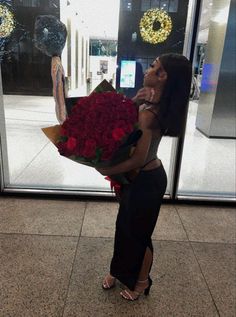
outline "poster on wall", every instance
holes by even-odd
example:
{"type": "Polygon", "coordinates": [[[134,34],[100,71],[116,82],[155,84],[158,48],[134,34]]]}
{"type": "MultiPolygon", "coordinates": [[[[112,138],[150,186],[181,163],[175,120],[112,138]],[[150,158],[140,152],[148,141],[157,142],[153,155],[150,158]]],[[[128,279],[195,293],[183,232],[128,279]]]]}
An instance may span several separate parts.
{"type": "Polygon", "coordinates": [[[100,72],[103,74],[107,74],[108,72],[108,61],[104,60],[100,60],[100,72]]]}

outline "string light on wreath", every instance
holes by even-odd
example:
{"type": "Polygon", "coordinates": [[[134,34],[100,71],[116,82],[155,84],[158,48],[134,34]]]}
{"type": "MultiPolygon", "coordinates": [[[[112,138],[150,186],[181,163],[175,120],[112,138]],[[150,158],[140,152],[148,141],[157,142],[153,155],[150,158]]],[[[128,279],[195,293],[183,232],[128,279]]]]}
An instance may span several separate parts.
{"type": "Polygon", "coordinates": [[[5,38],[9,36],[13,30],[15,26],[14,17],[11,11],[5,6],[0,4],[0,38],[5,38]]]}
{"type": "Polygon", "coordinates": [[[156,44],[164,42],[168,37],[172,30],[172,22],[171,18],[166,11],[157,9],[151,9],[147,11],[146,11],[140,21],[139,27],[140,29],[140,33],[143,40],[144,41],[152,44],[156,44]],[[156,23],[160,23],[160,28],[156,30],[155,27],[154,29],[156,23]]]}

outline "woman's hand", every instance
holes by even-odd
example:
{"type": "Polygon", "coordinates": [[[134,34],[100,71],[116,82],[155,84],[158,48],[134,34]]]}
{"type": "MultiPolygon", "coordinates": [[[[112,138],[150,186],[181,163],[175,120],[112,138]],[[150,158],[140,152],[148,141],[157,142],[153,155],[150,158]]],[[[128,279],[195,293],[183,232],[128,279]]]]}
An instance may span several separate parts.
{"type": "Polygon", "coordinates": [[[133,99],[134,100],[135,98],[135,101],[140,100],[146,100],[150,101],[152,100],[155,93],[154,89],[153,88],[145,87],[140,89],[139,89],[136,95],[133,99]]]}
{"type": "Polygon", "coordinates": [[[140,169],[144,164],[146,160],[151,142],[152,138],[152,131],[150,127],[153,122],[153,114],[147,111],[141,111],[139,114],[139,127],[142,131],[142,135],[138,141],[133,154],[126,160],[116,165],[110,167],[100,168],[96,168],[97,171],[103,175],[107,175],[111,176],[115,174],[126,173],[136,169],[140,169]]]}
{"type": "Polygon", "coordinates": [[[139,89],[136,95],[131,99],[135,102],[142,100],[148,101],[151,102],[158,103],[160,100],[160,93],[156,90],[153,88],[149,87],[146,87],[139,89]]]}
{"type": "Polygon", "coordinates": [[[97,171],[101,174],[105,176],[111,175],[110,174],[112,171],[112,167],[109,168],[109,167],[105,168],[96,168],[97,171]]]}

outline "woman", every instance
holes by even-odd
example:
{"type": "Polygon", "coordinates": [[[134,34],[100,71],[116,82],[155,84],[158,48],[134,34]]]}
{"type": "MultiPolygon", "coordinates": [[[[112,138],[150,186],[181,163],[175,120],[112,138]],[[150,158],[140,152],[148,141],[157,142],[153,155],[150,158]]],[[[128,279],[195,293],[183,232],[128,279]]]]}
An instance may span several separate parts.
{"type": "Polygon", "coordinates": [[[128,300],[136,300],[141,293],[148,295],[152,282],[149,275],[153,259],[153,249],[151,238],[158,216],[161,204],[167,185],[167,177],[161,162],[157,155],[158,146],[163,136],[179,136],[182,132],[188,104],[192,74],[191,64],[184,56],[172,53],[162,55],[151,64],[144,77],[144,86],[133,99],[137,101],[144,100],[139,112],[139,126],[142,131],[142,135],[131,158],[113,167],[98,169],[103,175],[110,175],[127,172],[139,168],[139,173],[130,184],[123,186],[120,204],[116,225],[114,252],[110,267],[110,273],[105,277],[102,287],[107,290],[115,286],[116,278],[127,287],[120,293],[122,297],[128,300]]]}

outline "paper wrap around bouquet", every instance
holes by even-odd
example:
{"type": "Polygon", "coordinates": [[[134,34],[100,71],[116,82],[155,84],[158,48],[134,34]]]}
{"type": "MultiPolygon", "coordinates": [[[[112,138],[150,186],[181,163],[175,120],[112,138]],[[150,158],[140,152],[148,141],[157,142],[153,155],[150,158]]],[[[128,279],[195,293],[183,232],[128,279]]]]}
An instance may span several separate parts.
{"type": "MultiPolygon", "coordinates": [[[[45,134],[58,149],[60,154],[78,163],[96,168],[113,166],[129,158],[132,154],[133,149],[142,133],[138,128],[138,110],[133,101],[118,93],[105,79],[88,97],[84,97],[74,100],[74,105],[71,110],[71,114],[63,124],[45,128],[42,129],[45,134]]],[[[112,179],[124,184],[129,182],[124,174],[112,175],[112,179]]]]}
{"type": "Polygon", "coordinates": [[[36,19],[35,23],[34,34],[34,41],[35,45],[40,51],[49,56],[60,56],[65,45],[67,34],[66,26],[56,17],[52,15],[39,15],[36,19]]]}

